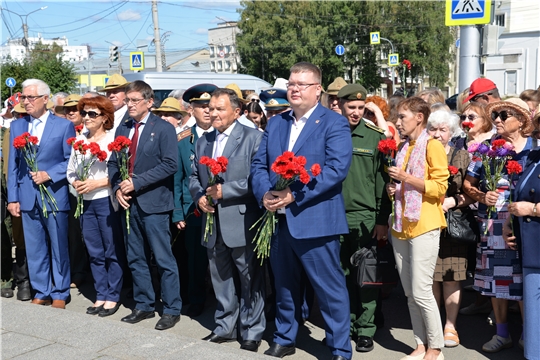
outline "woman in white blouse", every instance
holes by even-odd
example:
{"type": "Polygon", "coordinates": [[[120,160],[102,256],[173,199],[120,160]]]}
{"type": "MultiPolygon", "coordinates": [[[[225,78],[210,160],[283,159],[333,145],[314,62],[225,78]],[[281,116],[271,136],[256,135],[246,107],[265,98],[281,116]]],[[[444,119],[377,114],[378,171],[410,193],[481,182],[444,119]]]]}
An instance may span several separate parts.
{"type": "MultiPolygon", "coordinates": [[[[96,293],[96,302],[87,309],[87,314],[98,315],[102,317],[114,314],[119,308],[120,293],[122,288],[122,274],[123,242],[119,219],[115,211],[111,196],[112,191],[108,180],[107,163],[110,156],[108,144],[114,141],[114,133],[110,131],[114,124],[114,107],[108,99],[102,96],[97,96],[90,98],[83,98],[78,102],[78,107],[87,131],[77,137],[76,141],[83,140],[87,143],[96,142],[107,155],[107,161],[101,162],[97,161],[91,166],[87,180],[82,181],[78,178],[77,171],[81,165],[81,158],[77,159],[73,149],[67,171],[67,178],[79,195],[83,196],[84,202],[83,213],[80,218],[83,236],[89,254],[90,262],[96,293]]],[[[87,152],[87,157],[92,156],[87,152]]]]}

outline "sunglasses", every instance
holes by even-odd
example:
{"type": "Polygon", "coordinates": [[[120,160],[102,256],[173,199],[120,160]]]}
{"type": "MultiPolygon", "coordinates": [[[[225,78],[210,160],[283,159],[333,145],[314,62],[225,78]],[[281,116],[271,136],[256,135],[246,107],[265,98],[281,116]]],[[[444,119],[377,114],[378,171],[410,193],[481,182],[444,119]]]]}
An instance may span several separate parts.
{"type": "Polygon", "coordinates": [[[497,118],[501,118],[499,119],[504,122],[505,121],[510,117],[515,117],[516,115],[515,113],[505,110],[499,111],[501,112],[493,111],[491,114],[491,118],[494,122],[497,118]]]}
{"type": "Polygon", "coordinates": [[[86,111],[82,110],[81,109],[80,114],[84,119],[88,114],[88,116],[90,119],[94,119],[101,115],[101,113],[98,113],[94,111],[86,111]]]}
{"type": "Polygon", "coordinates": [[[255,102],[259,103],[260,101],[260,99],[253,98],[252,97],[251,102],[255,102]]]}
{"type": "Polygon", "coordinates": [[[468,119],[470,121],[474,121],[478,116],[470,114],[471,115],[460,115],[460,120],[463,121],[464,121],[468,119]]]}

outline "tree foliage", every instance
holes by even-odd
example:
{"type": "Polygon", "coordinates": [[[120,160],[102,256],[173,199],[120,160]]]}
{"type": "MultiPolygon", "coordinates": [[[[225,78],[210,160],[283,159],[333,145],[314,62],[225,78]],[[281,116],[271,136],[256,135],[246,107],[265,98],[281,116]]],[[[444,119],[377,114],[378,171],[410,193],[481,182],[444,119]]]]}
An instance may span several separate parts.
{"type": "Polygon", "coordinates": [[[74,66],[67,61],[62,59],[61,55],[63,51],[62,47],[55,43],[52,45],[45,45],[40,42],[36,44],[30,53],[28,58],[20,62],[13,59],[8,59],[2,63],[0,71],[2,75],[1,94],[3,100],[10,96],[10,90],[5,83],[5,79],[9,77],[13,77],[17,83],[12,92],[22,91],[22,82],[27,79],[32,78],[36,78],[42,80],[48,84],[52,93],[63,91],[69,93],[75,89],[76,79],[76,74],[74,70],[74,66]]]}
{"type": "Polygon", "coordinates": [[[429,75],[431,85],[442,86],[448,79],[451,57],[449,51],[453,39],[449,28],[444,25],[444,2],[440,1],[264,1],[243,0],[241,4],[239,26],[242,32],[237,38],[237,46],[242,62],[241,72],[252,74],[271,82],[278,77],[288,78],[290,66],[299,61],[309,61],[319,66],[323,73],[323,84],[328,85],[335,77],[347,74],[352,80],[372,89],[379,88],[381,81],[381,68],[380,51],[390,52],[390,45],[384,41],[379,45],[370,45],[369,32],[380,31],[381,36],[391,40],[401,60],[408,59],[413,65],[411,72],[412,77],[429,75]],[[338,44],[343,44],[347,50],[343,56],[336,55],[335,48],[338,44]]]}

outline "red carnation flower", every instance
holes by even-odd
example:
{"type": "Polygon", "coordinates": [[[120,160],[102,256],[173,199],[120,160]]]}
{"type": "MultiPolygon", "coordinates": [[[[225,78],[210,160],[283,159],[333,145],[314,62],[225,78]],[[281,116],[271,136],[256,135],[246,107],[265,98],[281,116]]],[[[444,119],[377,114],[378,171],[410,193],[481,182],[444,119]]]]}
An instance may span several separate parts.
{"type": "Polygon", "coordinates": [[[79,133],[83,130],[83,126],[82,124],[80,125],[75,126],[75,130],[78,134],[79,133]]]}
{"type": "Polygon", "coordinates": [[[222,156],[221,156],[216,159],[216,160],[219,165],[220,165],[221,169],[220,173],[221,172],[226,172],[227,167],[228,163],[228,159],[226,157],[222,156]]]}
{"type": "Polygon", "coordinates": [[[468,131],[474,127],[474,124],[470,121],[465,121],[461,123],[462,127],[465,131],[468,131]]]}
{"type": "Polygon", "coordinates": [[[495,148],[502,147],[507,142],[503,139],[497,139],[492,142],[492,147],[495,148]]]}
{"type": "Polygon", "coordinates": [[[520,174],[522,171],[523,170],[521,165],[520,165],[518,161],[513,160],[509,160],[506,165],[507,172],[509,175],[520,174]]]}
{"type": "Polygon", "coordinates": [[[318,176],[321,172],[321,168],[319,164],[316,163],[311,166],[310,170],[313,176],[318,176]]]}
{"type": "Polygon", "coordinates": [[[379,141],[378,145],[378,149],[381,153],[386,155],[390,155],[392,152],[397,150],[397,144],[395,140],[393,139],[384,139],[379,141]]]}
{"type": "Polygon", "coordinates": [[[450,175],[456,175],[459,171],[460,170],[456,167],[451,165],[447,167],[449,168],[448,169],[450,173],[450,175]]]}
{"type": "Polygon", "coordinates": [[[305,170],[300,173],[299,179],[303,184],[307,184],[310,180],[310,177],[308,173],[305,170]]]}
{"type": "Polygon", "coordinates": [[[37,145],[39,141],[37,136],[29,136],[28,138],[28,142],[33,144],[36,145],[37,145]]]}
{"type": "Polygon", "coordinates": [[[67,142],[68,145],[72,146],[76,140],[76,137],[72,137],[68,138],[66,142],[67,142]]]}

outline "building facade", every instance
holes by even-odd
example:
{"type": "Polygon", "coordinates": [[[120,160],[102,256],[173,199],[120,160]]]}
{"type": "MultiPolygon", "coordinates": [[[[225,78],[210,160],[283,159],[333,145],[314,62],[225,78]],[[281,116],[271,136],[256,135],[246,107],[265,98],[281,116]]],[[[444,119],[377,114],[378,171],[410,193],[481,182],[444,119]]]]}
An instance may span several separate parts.
{"type": "Polygon", "coordinates": [[[237,73],[238,68],[240,63],[240,59],[236,47],[236,38],[240,31],[236,22],[229,21],[229,22],[218,23],[217,27],[208,30],[208,40],[210,55],[210,71],[218,73],[237,73]]]}
{"type": "MultiPolygon", "coordinates": [[[[41,43],[44,45],[52,45],[55,43],[63,48],[63,59],[71,62],[87,60],[89,52],[87,46],[68,46],[68,40],[65,36],[56,38],[48,39],[43,38],[39,33],[37,37],[29,37],[29,48],[33,49],[36,44],[41,43]]],[[[5,44],[0,47],[0,56],[3,62],[9,57],[17,61],[23,61],[26,56],[26,49],[23,38],[16,39],[8,39],[5,44]]]]}

